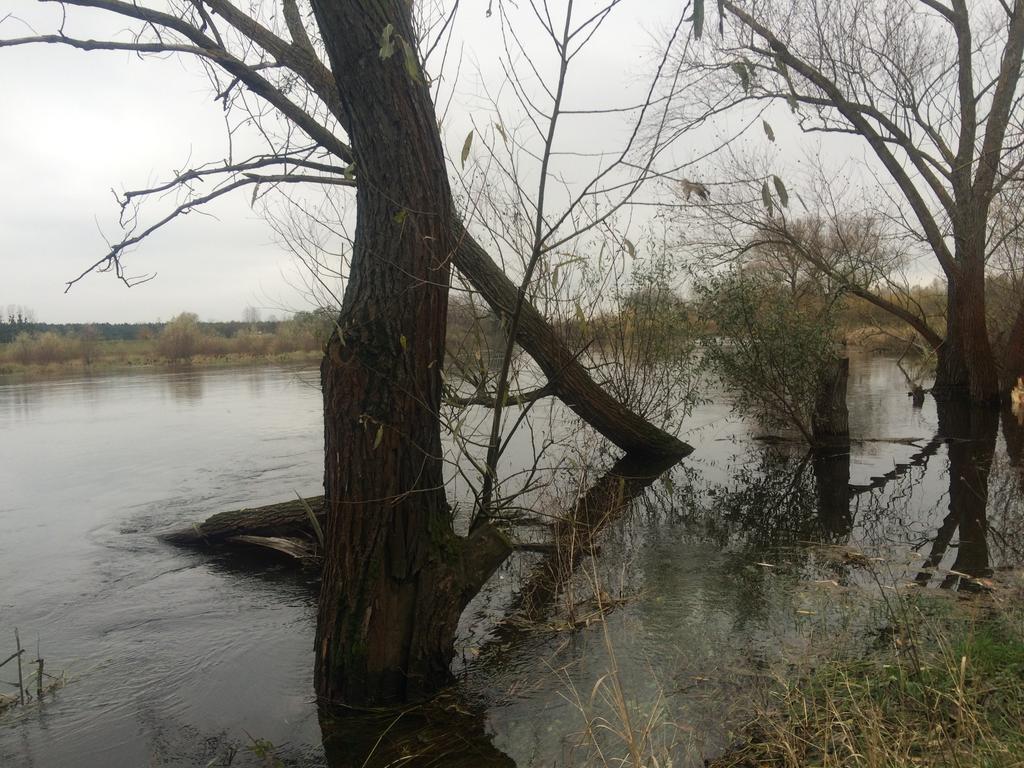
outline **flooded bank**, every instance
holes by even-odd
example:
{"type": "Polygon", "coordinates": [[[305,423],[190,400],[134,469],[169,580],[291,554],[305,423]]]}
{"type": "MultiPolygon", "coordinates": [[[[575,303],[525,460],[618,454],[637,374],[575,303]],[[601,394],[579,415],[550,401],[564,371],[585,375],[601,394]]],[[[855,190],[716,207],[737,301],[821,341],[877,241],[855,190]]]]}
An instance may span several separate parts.
{"type": "MultiPolygon", "coordinates": [[[[853,616],[824,607],[836,588],[851,596],[877,578],[915,580],[932,588],[957,587],[1024,558],[1024,504],[1021,493],[1023,428],[1012,414],[939,413],[931,400],[914,410],[894,360],[863,357],[851,365],[849,406],[853,444],[850,454],[808,456],[796,445],[755,440],[764,430],[734,417],[722,392],[691,414],[683,436],[697,450],[664,478],[651,484],[601,538],[599,556],[582,564],[553,611],[537,624],[495,634],[493,626],[540,555],[523,555],[507,564],[465,614],[457,668],[459,684],[433,708],[359,720],[317,712],[312,689],[312,647],[316,583],[312,575],[289,566],[175,550],[155,537],[219,511],[320,493],[322,466],[321,404],[316,370],[275,368],[176,372],[0,383],[0,658],[18,626],[24,642],[69,676],[69,684],[42,703],[0,719],[0,764],[41,766],[262,765],[261,749],[272,743],[285,764],[359,766],[418,755],[422,765],[582,765],[593,759],[586,726],[603,717],[611,730],[624,711],[650,714],[651,736],[675,747],[680,763],[697,763],[727,745],[730,713],[750,694],[752,673],[769,666],[791,648],[834,630],[853,616]],[[863,567],[858,554],[885,557],[884,566],[863,567]]],[[[536,513],[587,490],[580,460],[611,461],[586,450],[594,441],[578,435],[573,452],[544,458],[562,481],[523,498],[536,513]]],[[[515,471],[546,434],[577,429],[562,409],[537,406],[537,432],[510,451],[505,472],[515,471]]],[[[449,495],[456,501],[467,492],[454,477],[449,495]]]]}

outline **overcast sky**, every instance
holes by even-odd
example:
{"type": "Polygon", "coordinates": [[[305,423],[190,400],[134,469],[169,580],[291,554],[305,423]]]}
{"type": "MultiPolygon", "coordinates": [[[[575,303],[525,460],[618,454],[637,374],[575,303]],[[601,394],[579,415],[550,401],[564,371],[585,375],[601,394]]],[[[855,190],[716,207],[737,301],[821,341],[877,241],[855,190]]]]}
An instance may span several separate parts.
{"type": "MultiPolygon", "coordinates": [[[[186,309],[206,319],[237,319],[246,306],[294,305],[301,300],[281,277],[292,268],[289,258],[275,242],[271,231],[250,208],[243,194],[211,208],[219,220],[193,214],[169,227],[135,250],[128,262],[131,273],[158,273],[155,281],[128,290],[109,274],[89,276],[65,295],[63,285],[106,252],[104,237],[118,238],[117,207],[110,189],[140,186],[166,178],[170,170],[184,167],[188,157],[213,159],[223,156],[225,142],[222,115],[196,65],[175,59],[142,61],[128,54],[78,52],[53,45],[0,49],[0,105],[0,153],[0,307],[12,303],[31,307],[40,321],[56,322],[163,320],[186,309]]],[[[16,2],[12,10],[26,17],[36,12],[34,3],[16,2]]]]}
{"type": "MultiPolygon", "coordinates": [[[[192,214],[172,224],[136,248],[125,262],[131,275],[157,273],[153,281],[128,290],[110,274],[91,275],[64,294],[65,283],[106,252],[104,237],[118,240],[117,209],[111,189],[138,188],[167,178],[171,171],[185,167],[189,159],[216,160],[225,154],[226,142],[222,113],[199,66],[178,57],[141,60],[133,54],[82,52],[51,45],[0,49],[0,153],[0,308],[13,303],[31,308],[39,320],[52,322],[149,321],[190,310],[209,320],[239,319],[246,306],[262,307],[265,315],[308,307],[308,299],[295,289],[296,263],[242,193],[207,209],[217,218],[192,214]]],[[[628,96],[643,84],[637,74],[650,66],[651,35],[666,28],[680,8],[677,0],[659,0],[629,4],[643,16],[624,10],[595,45],[596,54],[573,73],[573,107],[608,103],[609,94],[628,96]]],[[[456,156],[469,121],[488,123],[481,80],[492,93],[500,87],[498,22],[483,16],[484,3],[464,3],[457,40],[466,47],[455,103],[446,121],[445,143],[450,156],[456,156]]],[[[606,143],[616,130],[596,119],[566,124],[564,135],[574,149],[588,150],[606,143]]],[[[10,11],[44,33],[54,30],[54,11],[29,0],[0,0],[0,18],[10,11]]],[[[68,32],[80,37],[108,37],[110,31],[102,13],[77,14],[68,32]]],[[[30,33],[10,18],[0,28],[3,38],[30,33]]]]}

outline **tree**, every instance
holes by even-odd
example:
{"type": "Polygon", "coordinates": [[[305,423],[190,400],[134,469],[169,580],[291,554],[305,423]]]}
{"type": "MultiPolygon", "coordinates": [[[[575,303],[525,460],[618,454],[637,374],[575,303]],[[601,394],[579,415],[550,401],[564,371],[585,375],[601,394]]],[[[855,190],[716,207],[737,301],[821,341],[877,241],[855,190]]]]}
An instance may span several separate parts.
{"type": "Polygon", "coordinates": [[[736,407],[756,417],[768,426],[794,429],[811,446],[849,442],[845,397],[848,361],[836,357],[830,296],[794,297],[763,275],[732,272],[709,276],[695,286],[700,300],[699,314],[714,328],[703,340],[709,366],[737,394],[736,407]]]}
{"type": "Polygon", "coordinates": [[[939,329],[946,315],[921,301],[913,282],[914,254],[901,237],[859,197],[862,193],[844,176],[831,173],[813,157],[814,173],[801,187],[799,204],[788,205],[788,191],[781,180],[787,199],[783,204],[769,165],[749,158],[733,158],[733,163],[721,164],[722,175],[740,180],[717,187],[717,206],[688,206],[705,217],[708,227],[697,247],[698,260],[709,269],[728,263],[736,263],[744,273],[762,273],[785,285],[794,300],[819,296],[852,296],[911,328],[927,352],[937,353],[945,341],[939,329]],[[766,198],[773,208],[766,208],[766,198]]]}
{"type": "Polygon", "coordinates": [[[325,411],[325,493],[329,506],[325,567],[317,625],[316,680],[318,693],[328,700],[359,704],[421,697],[447,680],[457,621],[465,605],[510,551],[498,530],[484,525],[465,541],[455,536],[444,490],[439,418],[445,343],[450,257],[456,245],[447,172],[428,87],[400,49],[416,40],[407,4],[369,1],[313,3],[341,96],[341,119],[351,142],[354,164],[374,183],[357,186],[357,220],[349,277],[336,331],[329,339],[321,369],[325,411]],[[389,29],[393,56],[378,55],[384,29],[389,29]]]}
{"type": "Polygon", "coordinates": [[[199,346],[201,339],[198,316],[194,313],[184,312],[171,319],[163,328],[157,341],[157,353],[169,360],[179,362],[189,362],[193,356],[199,352],[199,346]]]}
{"type": "Polygon", "coordinates": [[[917,580],[926,584],[932,579],[952,543],[954,534],[960,534],[956,557],[942,583],[945,589],[959,584],[970,585],[968,580],[961,581],[962,576],[986,577],[991,575],[988,545],[989,528],[987,510],[989,495],[989,480],[993,464],[1000,415],[990,409],[973,407],[959,403],[938,403],[938,435],[945,441],[949,463],[948,513],[939,527],[917,580]]]}
{"type": "MultiPolygon", "coordinates": [[[[1010,375],[1000,383],[986,323],[986,264],[989,254],[992,205],[1001,192],[1018,181],[1024,162],[1018,149],[1024,136],[1019,81],[1024,42],[1024,2],[968,3],[963,0],[915,0],[856,2],[845,0],[799,0],[793,3],[764,2],[751,5],[721,0],[722,34],[712,55],[698,61],[704,71],[727,73],[728,85],[713,108],[719,112],[728,103],[788,102],[804,131],[852,136],[868,145],[898,209],[893,221],[929,250],[944,275],[947,289],[946,328],[937,349],[938,367],[935,394],[941,397],[989,402],[1008,389],[1010,375]]],[[[1014,309],[1021,321],[1014,333],[1024,332],[1024,298],[1014,309]]],[[[1012,338],[1006,348],[1010,355],[1018,342],[1012,338]]]]}
{"type": "MultiPolygon", "coordinates": [[[[206,68],[218,101],[242,116],[241,122],[251,124],[267,145],[266,151],[241,159],[230,157],[185,169],[155,187],[125,191],[119,198],[125,235],[67,287],[94,271],[110,271],[127,284],[136,284],[151,277],[132,278],[125,270],[123,259],[126,252],[181,216],[241,189],[252,191],[254,197],[297,184],[356,188],[359,175],[349,143],[338,136],[345,124],[335,73],[323,62],[325,39],[315,24],[309,24],[296,0],[285,0],[280,9],[254,7],[249,14],[227,0],[177,1],[166,11],[120,0],[72,0],[60,4],[62,8],[91,9],[114,16],[117,24],[127,24],[118,37],[105,40],[81,39],[69,35],[66,16],[57,33],[0,39],[0,48],[41,44],[60,45],[87,51],[131,51],[146,55],[175,54],[196,57],[206,68]],[[142,203],[174,191],[181,201],[149,226],[140,221],[142,203]]],[[[523,303],[515,340],[533,357],[551,382],[551,390],[605,437],[625,451],[672,453],[687,449],[679,440],[650,424],[605,392],[528,300],[523,303]]],[[[452,262],[498,315],[512,317],[519,302],[519,291],[458,216],[450,223],[456,234],[452,262]]],[[[442,43],[453,10],[440,19],[437,39],[421,43],[417,37],[395,42],[399,62],[422,71],[422,61],[442,43]]],[[[576,40],[585,44],[587,31],[606,18],[611,6],[587,19],[576,40]]]]}
{"type": "MultiPolygon", "coordinates": [[[[509,541],[482,515],[466,538],[454,534],[441,474],[439,411],[450,267],[456,266],[508,324],[510,337],[530,353],[548,378],[549,390],[620,447],[641,456],[681,457],[689,447],[644,419],[604,391],[529,301],[530,269],[517,287],[497,266],[456,213],[424,63],[423,44],[406,0],[313,0],[317,29],[308,30],[295,0],[284,0],[280,16],[249,16],[226,0],[172,4],[170,13],[119,0],[74,0],[67,4],[109,12],[133,25],[124,38],[102,41],[75,39],[62,32],[3,41],[0,46],[50,42],[82,49],[191,54],[206,63],[224,106],[243,110],[272,145],[265,154],[192,168],[151,189],[126,192],[121,199],[127,232],[90,270],[109,270],[130,285],[122,260],[124,252],[179,216],[237,189],[263,190],[301,182],[356,189],[356,226],[344,299],[321,366],[325,429],[326,556],[315,649],[317,690],[322,700],[357,705],[414,699],[431,692],[447,679],[457,619],[465,605],[509,552],[509,541]],[[168,190],[179,190],[185,199],[152,226],[137,225],[138,202],[168,190]],[[256,94],[286,122],[276,123],[246,100],[256,94]]],[[[564,42],[583,46],[616,3],[574,26],[570,2],[561,46],[562,76],[574,52],[564,42]]],[[[531,263],[566,241],[545,225],[540,203],[531,263]]],[[[503,376],[496,403],[503,404],[508,382],[503,376]]]]}
{"type": "Polygon", "coordinates": [[[243,311],[242,322],[250,326],[254,326],[260,322],[260,311],[257,307],[247,306],[243,311]]]}

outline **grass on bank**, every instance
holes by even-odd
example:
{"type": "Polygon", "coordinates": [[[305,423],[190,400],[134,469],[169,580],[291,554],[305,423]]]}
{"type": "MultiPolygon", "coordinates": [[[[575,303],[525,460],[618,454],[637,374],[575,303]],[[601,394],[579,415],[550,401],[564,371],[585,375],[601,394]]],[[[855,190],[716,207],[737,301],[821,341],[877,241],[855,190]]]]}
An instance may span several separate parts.
{"type": "Polygon", "coordinates": [[[764,703],[754,708],[736,746],[710,764],[714,768],[794,768],[948,766],[987,768],[1024,766],[1024,617],[1019,586],[1011,601],[1000,602],[983,595],[947,606],[935,597],[899,598],[900,608],[889,616],[891,625],[874,646],[859,654],[837,653],[808,668],[775,680],[764,703]]]}

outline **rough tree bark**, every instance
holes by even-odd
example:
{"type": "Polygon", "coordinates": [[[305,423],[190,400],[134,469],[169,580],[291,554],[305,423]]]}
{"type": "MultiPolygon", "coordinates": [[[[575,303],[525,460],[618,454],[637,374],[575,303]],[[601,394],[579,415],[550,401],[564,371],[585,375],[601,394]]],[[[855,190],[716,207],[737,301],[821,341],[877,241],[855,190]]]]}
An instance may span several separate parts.
{"type": "Polygon", "coordinates": [[[947,276],[947,327],[945,340],[937,351],[936,380],[932,390],[937,399],[970,401],[977,403],[995,403],[999,400],[1000,384],[987,326],[984,245],[972,238],[966,242],[958,241],[955,254],[960,269],[947,276]]]}
{"type": "Polygon", "coordinates": [[[337,328],[328,343],[321,369],[325,428],[325,494],[328,506],[324,573],[319,606],[315,654],[315,687],[322,700],[358,706],[416,699],[434,691],[447,680],[458,618],[465,605],[510,551],[502,534],[485,526],[464,541],[453,533],[443,482],[439,416],[450,263],[453,250],[451,196],[431,98],[417,68],[409,5],[401,0],[316,0],[313,4],[336,78],[356,166],[364,182],[357,187],[357,218],[350,273],[337,328]]]}

